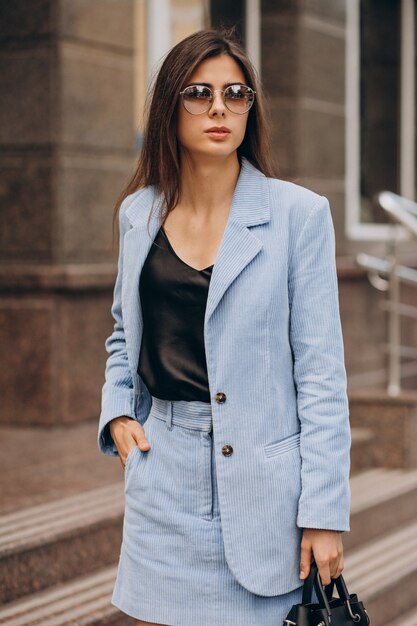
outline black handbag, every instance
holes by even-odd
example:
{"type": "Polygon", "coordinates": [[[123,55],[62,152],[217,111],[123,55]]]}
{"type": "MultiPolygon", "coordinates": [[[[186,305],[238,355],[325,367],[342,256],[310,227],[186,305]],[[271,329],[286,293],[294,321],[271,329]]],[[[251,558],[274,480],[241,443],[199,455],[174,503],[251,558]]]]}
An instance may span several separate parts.
{"type": "Polygon", "coordinates": [[[369,616],[363,604],[354,593],[349,593],[342,575],[334,579],[326,586],[322,584],[317,565],[313,560],[310,570],[309,575],[304,582],[302,600],[301,604],[293,605],[283,622],[284,626],[366,626],[371,623],[369,616]],[[313,585],[319,602],[311,602],[313,585]],[[333,591],[335,584],[337,589],[339,597],[333,599],[333,591]]]}

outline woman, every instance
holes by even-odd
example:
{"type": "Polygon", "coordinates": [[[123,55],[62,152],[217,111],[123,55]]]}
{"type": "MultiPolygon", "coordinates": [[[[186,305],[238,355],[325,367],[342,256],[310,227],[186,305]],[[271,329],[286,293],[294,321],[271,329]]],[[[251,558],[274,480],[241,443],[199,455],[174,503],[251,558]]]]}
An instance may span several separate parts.
{"type": "Polygon", "coordinates": [[[324,585],[340,575],[344,566],[341,533],[349,530],[350,435],[342,334],[339,313],[333,225],[328,200],[305,187],[273,177],[268,142],[269,136],[262,94],[253,68],[240,46],[225,33],[203,29],[180,42],[167,55],[156,78],[138,169],[123,196],[119,214],[120,250],[112,313],[116,323],[112,335],[106,340],[107,362],[98,437],[99,448],[104,454],[118,455],[125,470],[125,509],[122,546],[112,603],[137,620],[135,624],[270,626],[280,624],[293,604],[301,602],[303,581],[314,557],[324,585]]]}

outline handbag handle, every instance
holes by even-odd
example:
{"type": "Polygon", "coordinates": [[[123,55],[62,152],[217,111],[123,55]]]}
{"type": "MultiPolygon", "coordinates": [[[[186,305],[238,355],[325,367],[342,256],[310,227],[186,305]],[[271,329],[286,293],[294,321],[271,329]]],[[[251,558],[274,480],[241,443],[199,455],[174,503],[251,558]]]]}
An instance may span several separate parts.
{"type": "MultiPolygon", "coordinates": [[[[325,626],[329,625],[331,618],[331,610],[329,602],[332,598],[335,583],[339,594],[339,598],[345,602],[350,615],[353,621],[360,621],[360,616],[352,612],[350,601],[350,595],[345,582],[341,573],[338,578],[331,578],[331,582],[327,585],[322,584],[321,579],[316,562],[312,561],[309,575],[304,584],[302,599],[302,604],[306,604],[311,602],[313,583],[321,609],[325,608],[328,616],[328,622],[325,626]]],[[[369,623],[369,615],[368,617],[368,625],[369,623]]]]}
{"type": "Polygon", "coordinates": [[[313,586],[314,586],[318,600],[319,600],[320,608],[325,609],[328,617],[326,626],[330,623],[331,615],[331,611],[327,596],[324,591],[323,586],[316,562],[312,561],[310,568],[310,571],[308,576],[304,583],[303,589],[302,602],[303,605],[311,603],[313,586]]]}
{"type": "Polygon", "coordinates": [[[330,601],[332,598],[335,584],[340,598],[344,601],[350,601],[350,594],[348,590],[345,582],[341,574],[336,578],[331,578],[331,582],[325,587],[326,596],[330,601]]]}

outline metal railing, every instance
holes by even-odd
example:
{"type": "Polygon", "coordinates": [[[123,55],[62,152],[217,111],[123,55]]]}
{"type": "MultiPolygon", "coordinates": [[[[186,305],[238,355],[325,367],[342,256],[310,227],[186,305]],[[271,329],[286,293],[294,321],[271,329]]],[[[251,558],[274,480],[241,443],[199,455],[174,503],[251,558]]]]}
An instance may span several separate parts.
{"type": "MultiPolygon", "coordinates": [[[[417,320],[417,306],[406,304],[400,302],[400,290],[401,282],[417,286],[417,270],[399,264],[397,260],[398,250],[398,240],[396,236],[396,231],[394,227],[389,252],[384,259],[362,253],[356,255],[356,263],[368,270],[368,278],[371,284],[378,290],[388,292],[388,299],[381,305],[388,313],[388,343],[384,345],[384,349],[389,355],[387,393],[392,396],[398,395],[401,391],[401,379],[404,375],[400,357],[410,358],[411,362],[407,364],[407,375],[417,374],[417,347],[401,345],[401,315],[417,320]]],[[[383,191],[378,194],[378,201],[381,207],[395,220],[409,231],[411,235],[417,238],[417,203],[389,191],[383,191]]]]}

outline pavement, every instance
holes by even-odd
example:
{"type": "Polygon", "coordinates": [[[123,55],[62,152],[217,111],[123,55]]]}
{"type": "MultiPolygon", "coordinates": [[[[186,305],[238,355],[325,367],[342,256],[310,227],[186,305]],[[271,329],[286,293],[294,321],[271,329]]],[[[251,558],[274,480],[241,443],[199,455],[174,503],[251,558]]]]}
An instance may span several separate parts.
{"type": "Polygon", "coordinates": [[[0,448],[1,452],[0,469],[0,516],[27,507],[41,504],[117,482],[124,479],[122,466],[118,457],[105,456],[99,449],[97,443],[98,420],[88,422],[42,427],[0,426],[0,448]]]}

